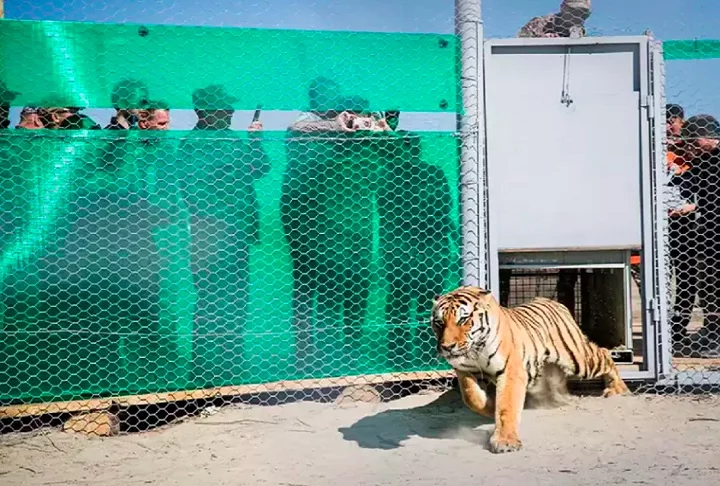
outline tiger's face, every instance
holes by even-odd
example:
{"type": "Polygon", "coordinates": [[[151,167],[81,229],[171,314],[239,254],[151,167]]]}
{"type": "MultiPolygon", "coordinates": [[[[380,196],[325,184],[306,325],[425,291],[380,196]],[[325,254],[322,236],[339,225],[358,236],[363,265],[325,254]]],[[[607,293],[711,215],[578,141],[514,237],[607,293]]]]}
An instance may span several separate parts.
{"type": "Polygon", "coordinates": [[[437,340],[437,350],[439,355],[445,359],[449,359],[465,355],[474,347],[483,343],[490,333],[490,320],[489,315],[491,294],[481,289],[469,287],[462,287],[436,299],[431,314],[431,324],[437,340]]]}

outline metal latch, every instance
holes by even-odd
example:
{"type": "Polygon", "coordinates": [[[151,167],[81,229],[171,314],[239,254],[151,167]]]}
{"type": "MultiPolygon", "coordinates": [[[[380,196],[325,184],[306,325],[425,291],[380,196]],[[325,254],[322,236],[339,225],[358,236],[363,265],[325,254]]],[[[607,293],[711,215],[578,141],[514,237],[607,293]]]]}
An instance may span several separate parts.
{"type": "Polygon", "coordinates": [[[648,303],[649,309],[652,319],[653,326],[660,322],[660,313],[659,304],[656,298],[651,298],[648,303]]]}

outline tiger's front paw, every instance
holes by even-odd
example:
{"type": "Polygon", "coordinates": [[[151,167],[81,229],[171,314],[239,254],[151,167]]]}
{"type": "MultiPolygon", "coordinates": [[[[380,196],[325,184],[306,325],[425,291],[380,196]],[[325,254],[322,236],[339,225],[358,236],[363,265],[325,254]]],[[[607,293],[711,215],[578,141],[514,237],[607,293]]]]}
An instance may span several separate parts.
{"type": "Polygon", "coordinates": [[[504,453],[517,451],[522,448],[522,442],[516,434],[509,434],[501,435],[496,431],[491,437],[489,443],[489,450],[493,453],[504,453]]]}

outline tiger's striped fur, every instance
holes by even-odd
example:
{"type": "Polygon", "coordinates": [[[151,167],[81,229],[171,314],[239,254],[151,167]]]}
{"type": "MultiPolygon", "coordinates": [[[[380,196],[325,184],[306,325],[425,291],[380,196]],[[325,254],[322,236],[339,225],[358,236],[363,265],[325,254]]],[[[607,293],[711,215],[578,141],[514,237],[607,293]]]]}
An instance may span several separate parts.
{"type": "Polygon", "coordinates": [[[629,391],[608,351],[589,341],[565,306],[549,299],[537,298],[529,303],[511,308],[502,307],[489,291],[476,287],[465,286],[438,297],[433,305],[431,323],[437,339],[438,352],[455,370],[464,402],[474,412],[495,419],[496,429],[490,440],[490,450],[494,452],[508,452],[522,448],[518,430],[526,395],[563,386],[567,376],[573,375],[582,379],[603,378],[605,382],[604,396],[624,394],[629,391]],[[495,400],[490,397],[478,381],[477,375],[496,387],[495,400]]]}

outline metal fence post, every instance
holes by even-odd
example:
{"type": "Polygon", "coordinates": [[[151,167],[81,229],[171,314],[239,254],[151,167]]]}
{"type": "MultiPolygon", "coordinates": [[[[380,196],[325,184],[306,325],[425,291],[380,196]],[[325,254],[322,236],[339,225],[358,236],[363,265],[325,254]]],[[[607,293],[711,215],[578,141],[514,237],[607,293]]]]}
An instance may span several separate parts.
{"type": "Polygon", "coordinates": [[[669,257],[668,213],[664,197],[663,182],[666,169],[667,142],[665,122],[665,67],[662,42],[656,40],[648,30],[650,70],[654,117],[651,152],[653,156],[655,182],[653,183],[654,209],[653,215],[655,258],[655,270],[656,320],[657,324],[654,328],[655,336],[649,337],[650,345],[656,345],[657,360],[656,379],[664,379],[672,372],[672,353],[670,336],[671,316],[669,305],[671,294],[670,277],[672,273],[669,257]]]}
{"type": "Polygon", "coordinates": [[[460,42],[460,65],[462,102],[463,112],[458,114],[457,127],[461,143],[461,165],[460,169],[461,191],[463,281],[464,285],[490,286],[487,244],[487,207],[485,157],[485,144],[483,68],[483,29],[481,15],[481,0],[455,0],[455,30],[460,42]]]}

